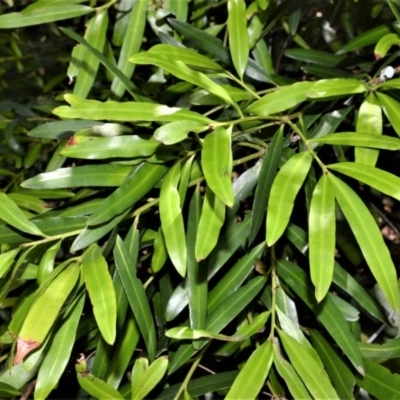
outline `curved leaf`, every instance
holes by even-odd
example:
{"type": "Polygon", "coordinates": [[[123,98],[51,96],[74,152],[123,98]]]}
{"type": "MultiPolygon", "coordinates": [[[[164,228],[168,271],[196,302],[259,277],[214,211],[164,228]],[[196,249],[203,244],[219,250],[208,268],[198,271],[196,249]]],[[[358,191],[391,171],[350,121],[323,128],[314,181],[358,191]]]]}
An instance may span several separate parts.
{"type": "Polygon", "coordinates": [[[344,78],[335,78],[333,79],[326,79],[317,81],[307,92],[306,95],[307,97],[316,99],[337,96],[342,96],[360,93],[364,93],[367,89],[364,83],[360,81],[354,79],[344,78]]]}
{"type": "Polygon", "coordinates": [[[376,96],[377,96],[380,104],[385,114],[396,133],[400,136],[400,118],[398,114],[398,110],[400,105],[398,101],[387,95],[376,91],[376,96]]]}
{"type": "Polygon", "coordinates": [[[278,173],[272,185],[268,206],[267,219],[267,242],[268,246],[272,246],[281,236],[284,232],[288,224],[293,207],[295,198],[307,175],[311,165],[312,157],[310,153],[306,152],[301,152],[291,157],[283,166],[278,173]]]}
{"type": "Polygon", "coordinates": [[[387,53],[392,46],[396,44],[396,45],[400,45],[400,38],[398,34],[396,33],[390,33],[380,38],[378,42],[376,43],[374,51],[375,58],[378,60],[386,56],[387,53]]]}

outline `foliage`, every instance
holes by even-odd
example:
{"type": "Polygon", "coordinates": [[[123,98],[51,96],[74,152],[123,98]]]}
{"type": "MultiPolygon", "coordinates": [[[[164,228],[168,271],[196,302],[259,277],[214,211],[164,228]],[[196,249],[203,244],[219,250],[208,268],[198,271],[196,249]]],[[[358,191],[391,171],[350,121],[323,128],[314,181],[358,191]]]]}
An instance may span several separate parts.
{"type": "Polygon", "coordinates": [[[399,68],[393,65],[398,55],[400,14],[398,1],[356,1],[196,0],[113,0],[108,2],[77,0],[41,0],[1,6],[1,89],[0,196],[0,267],[2,371],[0,385],[2,399],[33,393],[35,399],[67,397],[76,398],[191,398],[210,393],[231,399],[277,396],[299,398],[353,398],[359,395],[384,399],[399,398],[400,304],[396,266],[397,221],[400,180],[398,170],[400,139],[399,68]]]}

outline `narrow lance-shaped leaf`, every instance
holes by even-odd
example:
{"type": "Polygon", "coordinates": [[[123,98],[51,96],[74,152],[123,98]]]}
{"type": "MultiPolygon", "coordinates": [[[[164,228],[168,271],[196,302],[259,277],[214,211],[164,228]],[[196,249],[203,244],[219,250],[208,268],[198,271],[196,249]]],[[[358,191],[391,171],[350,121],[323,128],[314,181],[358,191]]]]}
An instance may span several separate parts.
{"type": "Polygon", "coordinates": [[[385,94],[376,91],[376,96],[377,96],[382,109],[394,130],[400,137],[400,118],[398,114],[398,110],[400,105],[398,101],[391,97],[385,94]]]}
{"type": "Polygon", "coordinates": [[[34,235],[41,236],[45,236],[39,228],[32,222],[28,220],[24,214],[10,197],[5,193],[0,192],[0,219],[21,231],[34,235]]]}
{"type": "Polygon", "coordinates": [[[375,58],[378,60],[386,56],[386,55],[390,48],[394,45],[400,45],[400,38],[398,34],[396,33],[390,33],[380,38],[378,42],[376,43],[374,51],[375,58]]]}
{"type": "Polygon", "coordinates": [[[228,20],[229,42],[229,46],[233,63],[241,80],[247,65],[249,50],[249,44],[247,32],[246,5],[244,0],[228,0],[228,20]]]}
{"type": "MultiPolygon", "coordinates": [[[[370,93],[361,105],[359,111],[357,118],[356,131],[378,136],[382,135],[383,124],[381,107],[378,100],[374,94],[370,93]]],[[[355,161],[359,163],[368,165],[375,166],[377,160],[379,155],[379,151],[371,149],[355,147],[355,161]]]]}
{"type": "Polygon", "coordinates": [[[100,331],[105,341],[110,344],[114,343],[116,335],[116,324],[117,310],[115,293],[111,277],[108,270],[108,266],[99,246],[95,245],[84,255],[82,265],[83,278],[93,307],[93,312],[100,331]]]}
{"type": "Polygon", "coordinates": [[[195,256],[197,261],[200,261],[204,259],[208,256],[215,246],[219,237],[219,234],[225,219],[225,204],[213,192],[209,187],[207,187],[198,228],[195,249],[195,256]]]}
{"type": "Polygon", "coordinates": [[[185,276],[186,272],[187,254],[185,238],[185,232],[179,193],[178,190],[178,184],[180,177],[180,163],[178,160],[165,177],[162,184],[160,194],[160,201],[159,206],[161,222],[161,226],[164,234],[165,243],[171,260],[176,269],[181,276],[185,276]]]}
{"type": "Polygon", "coordinates": [[[319,303],[324,298],[329,289],[332,279],[334,267],[335,239],[335,200],[334,193],[327,176],[323,174],[314,190],[310,208],[309,221],[309,252],[311,279],[315,287],[316,298],[319,303]]]}
{"type": "Polygon", "coordinates": [[[273,138],[264,157],[255,193],[252,212],[251,227],[250,226],[249,242],[251,243],[254,239],[262,223],[266,210],[268,200],[273,181],[276,175],[280,160],[283,146],[283,129],[279,129],[273,138]]]}
{"type": "Polygon", "coordinates": [[[204,140],[201,156],[201,163],[205,178],[207,183],[215,194],[230,208],[234,203],[234,197],[231,179],[232,169],[232,160],[231,137],[228,131],[221,127],[217,127],[214,131],[208,134],[204,140]]]}
{"type": "Polygon", "coordinates": [[[293,156],[286,162],[278,173],[272,185],[268,206],[267,219],[267,242],[268,246],[272,246],[281,236],[287,227],[294,204],[295,198],[303,183],[310,168],[312,160],[311,154],[307,152],[302,152],[293,156]]]}
{"type": "MultiPolygon", "coordinates": [[[[146,20],[147,9],[148,5],[146,1],[140,0],[134,2],[129,14],[129,20],[126,27],[126,32],[123,41],[118,60],[117,67],[129,80],[132,76],[135,68],[134,64],[128,62],[128,58],[140,50],[142,42],[146,20]]],[[[126,89],[126,85],[115,75],[111,87],[111,92],[118,98],[122,97],[126,89]]]]}
{"type": "Polygon", "coordinates": [[[400,311],[400,300],[398,294],[396,270],[387,247],[384,241],[381,233],[373,217],[357,194],[346,184],[330,173],[329,178],[334,189],[335,196],[351,228],[363,254],[370,268],[372,273],[379,284],[387,299],[394,310],[400,311]]]}
{"type": "Polygon", "coordinates": [[[355,79],[343,78],[336,78],[334,79],[326,79],[317,81],[311,88],[307,91],[306,96],[310,98],[322,98],[338,96],[343,96],[366,92],[367,89],[364,83],[355,79]]]}

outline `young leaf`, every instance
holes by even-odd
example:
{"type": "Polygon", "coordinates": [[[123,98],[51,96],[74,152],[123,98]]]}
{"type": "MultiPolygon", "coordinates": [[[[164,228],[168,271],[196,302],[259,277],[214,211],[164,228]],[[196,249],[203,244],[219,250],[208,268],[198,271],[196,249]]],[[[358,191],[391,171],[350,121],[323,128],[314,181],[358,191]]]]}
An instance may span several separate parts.
{"type": "Polygon", "coordinates": [[[310,208],[309,221],[309,251],[311,279],[315,287],[315,295],[318,303],[324,298],[328,291],[332,281],[334,266],[335,238],[335,200],[334,193],[327,176],[323,174],[314,190],[310,208]]]}
{"type": "Polygon", "coordinates": [[[294,204],[295,198],[307,175],[311,165],[312,157],[309,152],[302,152],[293,156],[286,162],[278,173],[272,185],[268,206],[267,219],[267,242],[268,246],[272,246],[281,236],[287,227],[294,204]]]}
{"type": "Polygon", "coordinates": [[[363,254],[370,268],[372,273],[379,284],[387,299],[394,310],[400,311],[400,299],[398,294],[396,270],[387,247],[384,241],[381,233],[373,217],[357,194],[346,184],[330,173],[328,176],[334,189],[335,196],[351,228],[363,254]]]}

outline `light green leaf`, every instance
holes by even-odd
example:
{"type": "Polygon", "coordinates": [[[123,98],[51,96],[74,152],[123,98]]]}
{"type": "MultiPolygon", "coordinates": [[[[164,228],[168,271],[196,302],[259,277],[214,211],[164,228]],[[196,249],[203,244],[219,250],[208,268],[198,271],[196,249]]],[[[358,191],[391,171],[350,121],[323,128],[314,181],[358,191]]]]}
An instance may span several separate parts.
{"type": "MultiPolygon", "coordinates": [[[[383,127],[382,114],[381,108],[378,100],[374,94],[370,93],[361,105],[358,114],[357,118],[356,131],[373,135],[381,136],[383,127]]],[[[368,165],[375,166],[379,155],[379,151],[371,149],[357,147],[355,150],[355,161],[359,163],[368,165]]]]}
{"type": "Polygon", "coordinates": [[[271,93],[266,94],[260,99],[256,101],[247,108],[246,112],[264,116],[274,114],[285,111],[299,104],[307,99],[306,94],[313,86],[314,82],[298,82],[292,85],[283,86],[271,93]]]}
{"type": "Polygon", "coordinates": [[[151,267],[153,272],[155,273],[159,272],[164,265],[168,257],[168,254],[167,249],[165,244],[165,240],[162,229],[160,227],[157,233],[157,235],[154,241],[154,250],[151,263],[151,267]]]}
{"type": "Polygon", "coordinates": [[[309,254],[311,279],[315,287],[315,295],[318,303],[324,298],[328,291],[332,281],[334,267],[335,247],[335,199],[333,190],[326,174],[323,174],[315,188],[312,197],[308,223],[309,229],[309,254]]]}
{"type": "Polygon", "coordinates": [[[232,159],[231,136],[228,131],[221,127],[217,127],[214,131],[210,133],[205,137],[201,154],[201,163],[205,178],[207,183],[216,196],[229,207],[232,207],[234,203],[234,197],[231,179],[232,169],[232,159]]]}
{"type": "Polygon", "coordinates": [[[186,139],[190,132],[200,133],[208,129],[208,125],[203,124],[195,121],[185,120],[181,120],[179,121],[174,121],[166,124],[156,129],[153,136],[155,140],[164,144],[167,145],[178,143],[186,139]]]}
{"type": "Polygon", "coordinates": [[[99,246],[96,245],[83,255],[82,268],[83,277],[93,308],[94,317],[101,333],[105,341],[109,344],[113,345],[116,335],[116,320],[117,314],[116,299],[111,277],[109,272],[107,263],[99,246]]]}
{"type": "Polygon", "coordinates": [[[317,81],[305,94],[308,98],[312,98],[317,99],[338,96],[343,96],[366,92],[367,89],[364,83],[355,79],[343,78],[335,78],[333,79],[326,79],[317,81]]]}
{"type": "Polygon", "coordinates": [[[0,192],[0,219],[21,231],[34,235],[39,236],[45,236],[45,234],[38,228],[36,224],[28,220],[25,215],[15,203],[7,194],[0,192]]]}
{"type": "Polygon", "coordinates": [[[17,12],[7,13],[0,16],[0,29],[10,29],[43,24],[78,17],[92,12],[94,9],[90,7],[81,5],[75,5],[73,4],[60,6],[55,4],[51,4],[44,7],[30,12],[28,16],[21,12],[17,12]]]}
{"type": "Polygon", "coordinates": [[[249,44],[247,32],[246,5],[244,0],[228,0],[228,18],[229,46],[233,63],[240,79],[242,79],[247,64],[249,53],[249,44]]]}
{"type": "Polygon", "coordinates": [[[144,399],[162,379],[166,372],[168,367],[168,356],[161,356],[152,362],[150,366],[147,359],[141,357],[136,360],[132,372],[132,376],[131,383],[132,391],[131,393],[132,399],[139,400],[144,399]]]}
{"type": "Polygon", "coordinates": [[[102,380],[96,377],[90,373],[86,371],[82,372],[84,373],[77,372],[77,378],[80,386],[91,396],[98,399],[105,399],[124,400],[124,397],[115,389],[102,380]]]}
{"type": "Polygon", "coordinates": [[[385,114],[396,133],[400,136],[400,118],[398,112],[400,105],[400,103],[391,97],[385,94],[376,91],[376,96],[377,96],[380,104],[385,114]]]}
{"type": "Polygon", "coordinates": [[[374,51],[375,58],[378,60],[386,56],[387,53],[393,45],[400,45],[400,38],[398,34],[396,33],[390,33],[380,38],[378,42],[376,43],[374,51]]]}
{"type": "Polygon", "coordinates": [[[198,228],[195,249],[195,257],[198,262],[206,258],[214,248],[217,243],[221,229],[225,219],[225,204],[213,192],[209,187],[207,187],[198,228]]]}
{"type": "MultiPolygon", "coordinates": [[[[126,34],[122,37],[124,37],[118,59],[117,68],[121,73],[129,79],[131,79],[135,68],[134,64],[128,62],[129,57],[139,52],[142,45],[144,30],[146,23],[147,8],[148,4],[144,1],[140,0],[134,2],[132,7],[129,11],[129,20],[126,26],[126,34]]],[[[120,98],[122,97],[126,89],[126,85],[120,80],[118,76],[114,76],[111,86],[111,91],[115,97],[120,98]]],[[[114,39],[116,34],[114,32],[114,39]]]]}
{"type": "Polygon", "coordinates": [[[383,344],[365,343],[358,343],[359,349],[362,355],[365,359],[375,359],[379,360],[396,358],[400,357],[400,338],[396,338],[383,344]]]}
{"type": "Polygon", "coordinates": [[[268,246],[272,246],[281,236],[284,232],[288,224],[293,207],[295,198],[307,175],[311,165],[312,157],[310,153],[306,152],[301,152],[291,157],[283,166],[278,173],[272,185],[268,206],[267,219],[267,242],[268,246]]]}
{"type": "Polygon", "coordinates": [[[120,121],[124,122],[129,121],[166,121],[164,122],[176,121],[184,119],[198,122],[208,124],[213,121],[195,112],[174,107],[169,107],[161,104],[141,102],[122,102],[111,101],[101,102],[94,100],[85,100],[74,95],[70,94],[65,94],[64,99],[73,107],[63,106],[58,107],[52,112],[57,116],[68,119],[73,118],[105,120],[120,121]]]}
{"type": "Polygon", "coordinates": [[[11,266],[20,250],[20,249],[16,248],[18,249],[10,250],[2,254],[0,254],[0,278],[2,278],[7,272],[11,266]]]}
{"type": "Polygon", "coordinates": [[[380,230],[371,214],[365,205],[356,193],[346,184],[330,173],[329,178],[334,189],[335,196],[351,228],[369,267],[372,273],[379,284],[387,299],[394,310],[400,311],[400,300],[398,295],[396,270],[387,247],[384,241],[380,230]]]}
{"type": "Polygon", "coordinates": [[[159,207],[161,222],[161,226],[164,234],[165,242],[168,252],[170,258],[177,271],[181,276],[185,276],[187,265],[187,254],[185,238],[185,231],[178,189],[178,184],[180,177],[180,162],[178,161],[168,172],[164,179],[161,187],[159,207]],[[175,232],[172,236],[171,232],[175,232]]]}
{"type": "Polygon", "coordinates": [[[273,361],[273,349],[271,340],[268,339],[253,352],[236,379],[225,398],[230,400],[237,399],[256,399],[260,391],[264,385],[273,361]]]}

